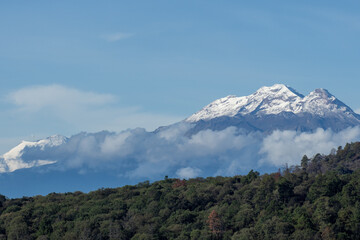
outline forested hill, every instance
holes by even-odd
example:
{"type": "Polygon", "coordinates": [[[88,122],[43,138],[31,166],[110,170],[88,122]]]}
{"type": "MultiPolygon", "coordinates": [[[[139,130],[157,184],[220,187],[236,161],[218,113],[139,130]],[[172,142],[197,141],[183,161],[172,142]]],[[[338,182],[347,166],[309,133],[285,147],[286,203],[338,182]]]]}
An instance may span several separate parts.
{"type": "Polygon", "coordinates": [[[245,176],[200,178],[187,180],[165,179],[151,184],[144,182],[134,186],[127,186],[115,189],[102,189],[86,194],[79,192],[60,194],[50,194],[46,196],[25,197],[20,199],[7,199],[2,195],[0,202],[0,239],[64,239],[68,240],[75,239],[277,239],[360,239],[360,165],[360,143],[351,143],[327,156],[318,155],[309,160],[305,155],[300,166],[283,169],[276,173],[260,175],[252,170],[245,176]]]}

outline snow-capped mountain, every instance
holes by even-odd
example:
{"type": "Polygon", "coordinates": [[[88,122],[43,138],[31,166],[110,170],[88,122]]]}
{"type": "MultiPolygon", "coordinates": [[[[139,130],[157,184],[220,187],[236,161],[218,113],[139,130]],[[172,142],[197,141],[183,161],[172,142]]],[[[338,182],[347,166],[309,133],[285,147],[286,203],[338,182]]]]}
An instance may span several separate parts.
{"type": "Polygon", "coordinates": [[[48,138],[33,142],[29,141],[23,141],[18,145],[0,157],[0,172],[12,172],[19,169],[26,168],[30,168],[32,167],[46,165],[56,163],[52,160],[42,159],[33,159],[29,161],[24,161],[23,154],[29,149],[39,149],[43,151],[47,148],[58,146],[65,143],[68,139],[66,137],[59,135],[49,136],[48,138]]]}
{"type": "Polygon", "coordinates": [[[339,131],[348,127],[360,125],[360,116],[330,93],[324,89],[317,89],[306,96],[302,95],[292,88],[282,84],[276,84],[270,87],[262,87],[254,93],[248,96],[238,97],[232,95],[216,100],[205,107],[185,120],[187,122],[195,123],[196,125],[192,132],[197,132],[204,129],[220,130],[230,126],[236,126],[244,129],[248,131],[257,130],[261,131],[286,130],[312,131],[318,128],[331,129],[335,131],[339,131]]]}
{"type": "Polygon", "coordinates": [[[360,116],[324,89],[316,89],[308,95],[304,96],[293,89],[282,84],[277,84],[270,87],[262,87],[253,94],[242,97],[230,96],[216,100],[188,118],[178,123],[168,126],[159,128],[153,132],[148,132],[144,129],[137,129],[116,133],[106,131],[95,133],[81,133],[68,138],[58,135],[34,142],[24,141],[0,157],[0,172],[12,172],[19,169],[47,165],[56,163],[59,167],[77,168],[87,164],[91,167],[101,166],[101,160],[105,161],[103,167],[110,162],[117,164],[126,172],[146,159],[150,159],[153,165],[154,159],[171,158],[178,152],[190,148],[186,153],[189,158],[199,149],[208,149],[199,152],[200,156],[207,155],[206,151],[214,152],[215,150],[226,151],[227,147],[232,146],[236,149],[240,145],[231,140],[221,148],[217,140],[226,138],[226,134],[235,134],[235,140],[241,142],[236,136],[255,131],[260,139],[268,136],[275,130],[295,130],[299,132],[314,132],[319,128],[330,129],[336,133],[349,127],[360,126],[360,116]],[[214,131],[205,131],[197,135],[200,131],[209,129],[214,131]]]}

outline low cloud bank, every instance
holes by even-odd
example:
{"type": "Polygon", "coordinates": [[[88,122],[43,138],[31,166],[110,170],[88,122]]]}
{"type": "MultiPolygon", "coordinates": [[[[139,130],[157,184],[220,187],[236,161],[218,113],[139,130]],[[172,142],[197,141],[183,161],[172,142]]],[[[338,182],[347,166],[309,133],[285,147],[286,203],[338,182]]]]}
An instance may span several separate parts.
{"type": "Polygon", "coordinates": [[[51,167],[63,169],[78,169],[82,172],[109,169],[116,171],[119,176],[133,178],[159,179],[167,175],[171,177],[190,178],[201,176],[244,174],[252,169],[260,169],[264,171],[282,166],[286,163],[290,165],[299,164],[304,153],[310,157],[318,153],[328,154],[332,149],[349,142],[360,140],[360,127],[349,128],[337,133],[327,130],[319,129],[312,133],[301,133],[294,131],[275,131],[268,136],[258,132],[248,134],[244,134],[233,126],[221,131],[204,130],[188,138],[185,133],[193,126],[188,123],[181,123],[160,130],[156,132],[148,132],[144,129],[139,128],[118,133],[102,132],[90,134],[84,133],[72,136],[65,144],[43,150],[39,149],[30,149],[23,155],[24,161],[36,158],[41,159],[55,160],[59,163],[51,167]]]}
{"type": "Polygon", "coordinates": [[[303,155],[312,156],[316,154],[316,153],[329,154],[332,148],[336,148],[347,143],[360,140],[360,127],[355,127],[353,128],[348,128],[336,133],[329,129],[328,130],[318,129],[312,133],[300,133],[293,131],[275,131],[270,135],[264,138],[260,152],[261,153],[265,154],[265,158],[260,161],[264,162],[268,162],[274,165],[278,166],[286,164],[293,165],[299,164],[299,162],[303,155]]]}

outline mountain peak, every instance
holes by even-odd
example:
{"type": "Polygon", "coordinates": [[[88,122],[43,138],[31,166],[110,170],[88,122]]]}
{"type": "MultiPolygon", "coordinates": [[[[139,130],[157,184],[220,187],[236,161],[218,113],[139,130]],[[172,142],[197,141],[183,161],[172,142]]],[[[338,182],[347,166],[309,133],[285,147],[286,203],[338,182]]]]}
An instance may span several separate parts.
{"type": "Polygon", "coordinates": [[[303,97],[303,95],[299,93],[294,89],[287,85],[283,84],[275,84],[271,86],[266,86],[262,87],[255,92],[255,94],[267,94],[271,93],[277,95],[285,95],[294,96],[303,97]]]}
{"type": "Polygon", "coordinates": [[[281,84],[275,84],[271,86],[264,86],[258,89],[256,92],[280,92],[289,91],[289,89],[287,85],[281,84]]]}
{"type": "Polygon", "coordinates": [[[271,86],[264,86],[258,89],[257,92],[260,91],[258,92],[263,91],[278,91],[282,90],[286,89],[284,90],[288,89],[288,86],[284,84],[275,84],[271,86]]]}
{"type": "Polygon", "coordinates": [[[335,97],[327,90],[323,88],[318,88],[316,89],[309,94],[309,96],[314,95],[312,96],[317,96],[321,98],[328,99],[326,98],[331,98],[335,99],[335,97]]]}

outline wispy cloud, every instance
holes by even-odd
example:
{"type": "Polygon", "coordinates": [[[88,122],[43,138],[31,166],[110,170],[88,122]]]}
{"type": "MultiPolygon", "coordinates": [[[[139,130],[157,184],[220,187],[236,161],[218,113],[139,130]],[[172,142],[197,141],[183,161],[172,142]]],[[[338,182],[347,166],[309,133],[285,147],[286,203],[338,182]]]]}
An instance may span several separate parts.
{"type": "Polygon", "coordinates": [[[130,33],[126,33],[119,32],[110,34],[102,35],[101,38],[109,42],[114,42],[129,38],[133,36],[135,34],[130,33]]]}
{"type": "Polygon", "coordinates": [[[8,94],[7,98],[10,102],[14,104],[22,110],[31,111],[37,111],[41,110],[45,108],[49,108],[53,109],[57,111],[67,111],[84,107],[101,106],[112,103],[116,102],[116,96],[109,94],[100,94],[98,93],[81,91],[76,89],[66,87],[59,85],[47,85],[45,86],[33,86],[25,88],[20,89],[8,94]]]}
{"type": "Polygon", "coordinates": [[[72,129],[73,132],[84,131],[84,130],[93,132],[105,130],[119,131],[130,128],[143,127],[148,129],[152,129],[179,121],[184,117],[165,115],[167,114],[156,114],[142,111],[141,107],[137,106],[119,107],[120,103],[117,96],[110,94],[84,91],[60,85],[43,85],[41,86],[32,86],[20,89],[9,93],[6,97],[7,102],[11,103],[13,107],[10,113],[16,119],[21,122],[25,116],[29,122],[26,122],[27,126],[31,122],[56,122],[55,126],[66,126],[67,129],[72,129]]]}

